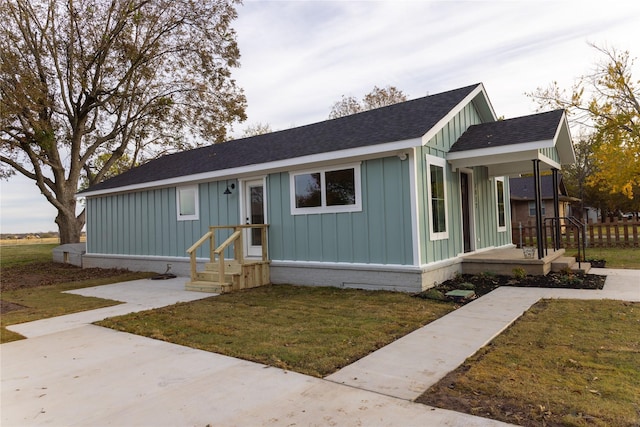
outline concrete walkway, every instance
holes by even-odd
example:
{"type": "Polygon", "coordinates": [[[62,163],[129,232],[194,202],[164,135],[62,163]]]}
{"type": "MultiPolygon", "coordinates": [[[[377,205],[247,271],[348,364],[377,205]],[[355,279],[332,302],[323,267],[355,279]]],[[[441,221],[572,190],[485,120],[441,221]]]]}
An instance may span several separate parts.
{"type": "MultiPolygon", "coordinates": [[[[607,298],[640,301],[640,271],[596,270],[609,276],[603,291],[583,291],[513,288],[501,288],[360,360],[323,380],[254,363],[107,329],[87,324],[105,316],[104,309],[53,319],[15,326],[33,338],[0,345],[2,385],[0,408],[2,426],[44,425],[87,426],[116,425],[120,426],[291,425],[504,426],[508,424],[413,403],[413,399],[505,328],[540,298],[607,298]]],[[[180,278],[173,281],[140,281],[79,290],[83,294],[128,300],[128,310],[133,311],[209,296],[180,290],[180,278]]]]}
{"type": "Polygon", "coordinates": [[[145,279],[100,286],[79,289],[66,292],[78,295],[108,299],[123,302],[123,304],[31,322],[9,326],[8,329],[29,338],[37,337],[67,330],[82,326],[111,317],[167,306],[180,302],[187,302],[205,298],[215,295],[206,293],[185,291],[185,284],[188,278],[180,277],[174,279],[162,280],[153,280],[145,279]]]}
{"type": "Polygon", "coordinates": [[[630,301],[640,301],[640,270],[592,269],[592,274],[604,274],[608,276],[603,290],[585,290],[502,287],[415,331],[325,378],[341,384],[413,401],[448,373],[455,369],[482,347],[487,344],[518,318],[536,302],[543,298],[584,299],[612,299],[630,301]]]}

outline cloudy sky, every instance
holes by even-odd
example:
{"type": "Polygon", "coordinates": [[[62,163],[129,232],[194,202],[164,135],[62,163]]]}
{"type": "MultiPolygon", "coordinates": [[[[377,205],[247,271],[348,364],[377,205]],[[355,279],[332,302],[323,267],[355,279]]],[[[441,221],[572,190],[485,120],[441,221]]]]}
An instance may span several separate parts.
{"type": "MultiPolygon", "coordinates": [[[[245,0],[235,24],[241,55],[241,67],[234,76],[248,98],[248,121],[235,127],[238,136],[247,125],[259,123],[269,124],[274,131],[325,120],[332,106],[343,95],[361,98],[375,86],[395,86],[411,98],[415,98],[482,82],[497,114],[509,118],[533,113],[537,106],[524,94],[555,81],[562,87],[569,88],[578,76],[588,74],[602,58],[588,43],[628,50],[636,60],[634,76],[640,80],[640,1],[572,1],[564,0],[507,1],[257,1],[245,0]]],[[[0,182],[0,232],[10,233],[58,230],[53,219],[57,213],[44,199],[31,181],[16,177],[0,182]]]]}

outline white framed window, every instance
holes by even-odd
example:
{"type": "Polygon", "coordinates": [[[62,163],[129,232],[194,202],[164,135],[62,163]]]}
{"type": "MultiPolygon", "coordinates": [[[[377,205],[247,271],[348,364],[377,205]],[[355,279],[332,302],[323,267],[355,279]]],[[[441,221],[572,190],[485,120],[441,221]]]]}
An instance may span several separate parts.
{"type": "MultiPolygon", "coordinates": [[[[528,204],[529,212],[529,216],[535,217],[536,215],[536,209],[535,201],[530,201],[528,204]]],[[[544,200],[541,205],[541,213],[544,218],[545,215],[545,205],[544,200]]]]}
{"type": "Polygon", "coordinates": [[[495,178],[496,198],[497,226],[497,230],[501,232],[502,231],[506,231],[506,217],[505,196],[505,192],[504,177],[498,177],[500,178],[495,178]]]}
{"type": "Polygon", "coordinates": [[[199,220],[199,209],[198,186],[196,185],[177,187],[176,190],[177,217],[178,221],[195,220],[199,220]]]}
{"type": "Polygon", "coordinates": [[[295,215],[319,213],[352,212],[362,211],[360,164],[351,164],[329,168],[300,171],[290,173],[291,214],[295,215]]]}
{"type": "Polygon", "coordinates": [[[448,215],[446,167],[446,159],[429,155],[426,155],[427,167],[427,182],[430,219],[429,223],[431,240],[439,240],[448,238],[448,215]]]}

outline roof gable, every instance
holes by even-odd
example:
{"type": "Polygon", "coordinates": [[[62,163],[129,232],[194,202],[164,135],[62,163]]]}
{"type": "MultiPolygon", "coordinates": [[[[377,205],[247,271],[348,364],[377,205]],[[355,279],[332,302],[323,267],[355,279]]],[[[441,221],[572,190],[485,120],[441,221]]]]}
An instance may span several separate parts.
{"type": "Polygon", "coordinates": [[[575,155],[564,109],[470,126],[452,146],[447,155],[447,159],[454,168],[481,166],[488,166],[490,176],[519,175],[532,169],[532,160],[540,160],[541,170],[560,169],[562,164],[571,164],[575,162],[575,155]]]}
{"type": "Polygon", "coordinates": [[[81,193],[85,195],[115,191],[123,187],[142,186],[187,176],[232,169],[319,154],[364,147],[370,147],[393,142],[421,138],[471,94],[483,87],[480,83],[465,87],[356,114],[285,130],[202,147],[161,157],[89,188],[81,193]]]}

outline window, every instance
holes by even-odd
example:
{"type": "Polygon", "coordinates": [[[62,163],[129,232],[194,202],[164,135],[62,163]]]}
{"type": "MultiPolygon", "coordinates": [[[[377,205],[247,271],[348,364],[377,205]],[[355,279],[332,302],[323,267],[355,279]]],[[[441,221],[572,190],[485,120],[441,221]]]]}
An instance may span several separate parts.
{"type": "Polygon", "coordinates": [[[431,240],[448,239],[447,218],[447,203],[446,180],[445,176],[446,172],[446,161],[442,158],[427,155],[427,168],[428,196],[430,207],[431,220],[430,221],[430,230],[431,240]]]}
{"type": "Polygon", "coordinates": [[[506,221],[505,198],[505,193],[504,178],[495,178],[496,188],[497,216],[497,223],[498,231],[506,231],[506,221]]]}
{"type": "Polygon", "coordinates": [[[300,172],[291,174],[291,203],[292,215],[301,214],[361,211],[360,165],[330,169],[300,172]]]}
{"type": "Polygon", "coordinates": [[[199,218],[198,212],[199,208],[198,201],[198,185],[190,186],[178,187],[176,191],[177,207],[177,217],[179,221],[188,220],[198,220],[199,218]]]}
{"type": "MultiPolygon", "coordinates": [[[[535,201],[530,201],[528,205],[529,205],[529,216],[535,217],[536,215],[535,205],[535,201]]],[[[542,202],[541,211],[542,216],[544,217],[545,215],[545,204],[546,203],[542,202]]]]}

